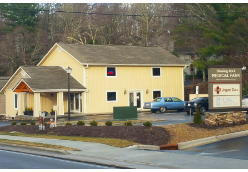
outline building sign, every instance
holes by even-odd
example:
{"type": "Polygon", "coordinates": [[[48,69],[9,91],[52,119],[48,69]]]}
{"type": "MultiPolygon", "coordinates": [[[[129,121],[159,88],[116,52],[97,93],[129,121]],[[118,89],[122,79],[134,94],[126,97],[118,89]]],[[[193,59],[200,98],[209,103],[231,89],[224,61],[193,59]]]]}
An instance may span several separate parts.
{"type": "Polygon", "coordinates": [[[214,97],[216,95],[240,95],[240,84],[213,84],[213,93],[214,97]]]}
{"type": "Polygon", "coordinates": [[[210,112],[217,111],[231,111],[235,110],[235,111],[243,109],[242,108],[242,103],[241,105],[242,97],[242,66],[238,67],[223,66],[209,66],[208,71],[208,83],[209,105],[209,110],[210,112]]]}
{"type": "Polygon", "coordinates": [[[240,96],[214,96],[213,99],[213,106],[214,108],[223,107],[228,107],[226,108],[233,107],[239,107],[240,105],[240,96]]]}

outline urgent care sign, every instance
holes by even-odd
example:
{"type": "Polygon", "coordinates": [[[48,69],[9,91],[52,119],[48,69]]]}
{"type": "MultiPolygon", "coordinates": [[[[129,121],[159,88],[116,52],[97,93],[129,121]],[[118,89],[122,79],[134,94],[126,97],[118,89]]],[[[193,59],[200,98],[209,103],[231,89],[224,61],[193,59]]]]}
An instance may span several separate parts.
{"type": "Polygon", "coordinates": [[[208,66],[208,83],[209,105],[209,111],[212,112],[236,111],[241,111],[242,107],[242,102],[241,104],[242,98],[242,66],[231,67],[229,66],[221,66],[217,65],[219,66],[208,66]]]}

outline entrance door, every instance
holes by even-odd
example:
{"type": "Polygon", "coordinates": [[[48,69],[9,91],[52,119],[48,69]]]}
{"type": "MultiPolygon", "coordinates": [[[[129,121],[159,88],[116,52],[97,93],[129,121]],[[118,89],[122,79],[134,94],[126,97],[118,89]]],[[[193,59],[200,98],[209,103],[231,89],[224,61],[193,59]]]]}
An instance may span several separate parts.
{"type": "Polygon", "coordinates": [[[142,107],[142,99],[141,95],[142,97],[142,92],[140,91],[129,91],[129,106],[137,106],[138,109],[141,109],[142,107]]]}
{"type": "Polygon", "coordinates": [[[80,93],[71,93],[70,96],[71,101],[70,99],[71,111],[74,112],[80,112],[81,106],[81,101],[82,103],[80,96],[81,98],[80,93]]]}

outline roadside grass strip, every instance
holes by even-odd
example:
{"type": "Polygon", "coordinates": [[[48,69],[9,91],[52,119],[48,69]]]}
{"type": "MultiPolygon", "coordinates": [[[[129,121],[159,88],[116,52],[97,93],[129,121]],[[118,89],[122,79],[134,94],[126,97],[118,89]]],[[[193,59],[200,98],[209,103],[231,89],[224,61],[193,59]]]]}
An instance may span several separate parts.
{"type": "Polygon", "coordinates": [[[62,150],[77,151],[82,151],[79,149],[68,147],[57,145],[46,144],[40,143],[30,142],[20,141],[14,140],[0,139],[0,143],[12,144],[21,145],[28,146],[37,147],[46,148],[55,149],[62,150]]]}
{"type": "Polygon", "coordinates": [[[86,137],[70,136],[66,136],[48,135],[29,135],[29,134],[14,132],[16,133],[0,132],[0,135],[20,136],[29,137],[44,138],[53,139],[68,140],[77,141],[88,142],[92,142],[104,144],[116,147],[125,148],[123,147],[128,147],[134,145],[139,145],[141,144],[130,141],[121,139],[108,138],[90,137],[86,137]]]}

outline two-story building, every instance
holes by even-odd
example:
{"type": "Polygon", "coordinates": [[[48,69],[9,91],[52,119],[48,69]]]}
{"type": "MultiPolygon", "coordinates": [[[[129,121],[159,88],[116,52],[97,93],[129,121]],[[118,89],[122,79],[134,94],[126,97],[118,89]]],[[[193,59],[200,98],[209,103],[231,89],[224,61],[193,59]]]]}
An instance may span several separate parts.
{"type": "Polygon", "coordinates": [[[1,92],[5,94],[6,98],[6,114],[10,116],[22,115],[26,108],[33,108],[33,116],[38,116],[40,111],[45,111],[50,112],[54,105],[58,107],[57,115],[63,115],[68,112],[68,101],[67,97],[68,91],[68,75],[65,70],[68,67],[72,68],[70,79],[70,95],[71,99],[70,104],[72,113],[96,113],[113,112],[113,107],[120,106],[137,106],[138,110],[141,110],[145,101],[150,101],[159,96],[173,96],[184,100],[184,86],[183,71],[187,64],[182,60],[165,50],[159,47],[114,46],[112,45],[89,45],[56,43],[36,66],[21,66],[1,89],[1,92]]]}

